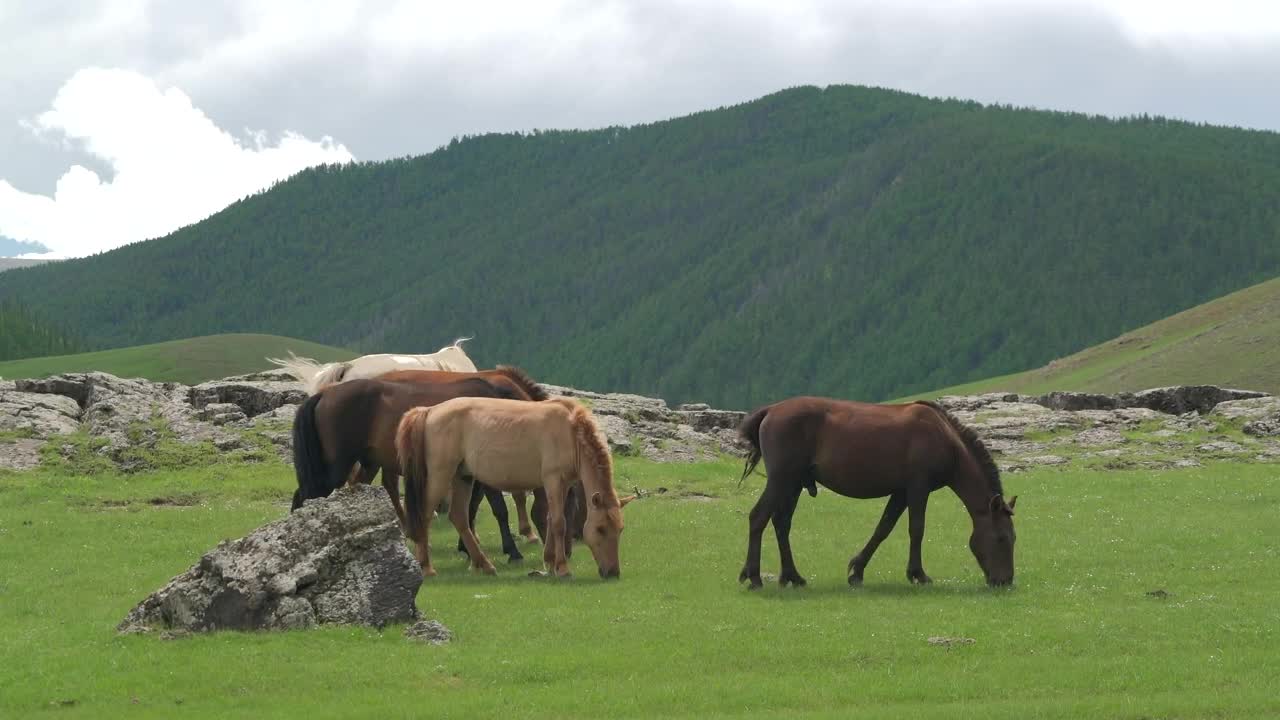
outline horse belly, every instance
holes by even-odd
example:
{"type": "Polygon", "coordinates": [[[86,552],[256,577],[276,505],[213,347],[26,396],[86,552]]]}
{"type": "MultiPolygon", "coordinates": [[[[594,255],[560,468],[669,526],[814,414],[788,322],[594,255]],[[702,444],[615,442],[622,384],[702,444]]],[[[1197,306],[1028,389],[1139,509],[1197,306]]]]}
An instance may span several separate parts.
{"type": "Polygon", "coordinates": [[[905,479],[899,470],[861,463],[846,464],[839,467],[820,465],[815,470],[817,482],[842,496],[857,499],[871,499],[885,497],[905,487],[905,479]]]}
{"type": "Polygon", "coordinates": [[[524,452],[518,452],[519,448],[504,448],[477,451],[469,454],[465,461],[465,469],[477,480],[497,489],[505,491],[529,491],[542,487],[541,459],[524,452]]]}

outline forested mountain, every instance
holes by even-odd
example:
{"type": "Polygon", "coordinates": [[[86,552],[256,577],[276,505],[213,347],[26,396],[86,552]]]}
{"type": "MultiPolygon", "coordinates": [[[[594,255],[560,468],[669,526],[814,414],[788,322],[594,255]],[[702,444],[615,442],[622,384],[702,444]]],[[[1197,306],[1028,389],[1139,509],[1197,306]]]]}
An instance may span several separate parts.
{"type": "Polygon", "coordinates": [[[232,331],[275,332],[368,351],[429,352],[458,335],[475,335],[469,350],[481,365],[510,361],[551,382],[742,407],[800,392],[880,399],[1032,367],[1220,295],[1280,274],[1280,134],[1199,126],[1157,118],[1110,119],[928,99],[899,92],[854,87],[787,90],[746,104],[638,127],[469,137],[419,158],[312,169],[167,237],[92,257],[0,274],[0,296],[15,296],[73,328],[97,348],[232,331]]]}
{"type": "Polygon", "coordinates": [[[0,304],[0,361],[76,352],[79,346],[71,337],[59,330],[35,318],[20,304],[12,300],[2,300],[0,304]]]}

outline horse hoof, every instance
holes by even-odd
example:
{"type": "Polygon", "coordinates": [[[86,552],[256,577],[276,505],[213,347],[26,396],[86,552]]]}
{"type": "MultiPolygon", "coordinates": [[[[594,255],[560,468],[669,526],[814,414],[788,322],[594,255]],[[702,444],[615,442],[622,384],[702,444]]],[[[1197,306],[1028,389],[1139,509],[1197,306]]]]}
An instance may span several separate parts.
{"type": "Polygon", "coordinates": [[[780,578],[779,582],[782,587],[787,587],[789,584],[797,588],[806,586],[807,583],[805,579],[798,575],[794,575],[790,576],[785,576],[780,578]]]}
{"type": "Polygon", "coordinates": [[[516,553],[509,555],[508,560],[509,564],[514,564],[523,562],[524,558],[521,554],[516,553]]]}
{"type": "Polygon", "coordinates": [[[528,571],[527,576],[531,578],[545,578],[549,576],[545,571],[539,570],[533,570],[529,572],[528,571]]]}
{"type": "Polygon", "coordinates": [[[422,573],[424,577],[433,577],[437,575],[437,571],[432,567],[428,566],[422,568],[422,573]]]}
{"type": "Polygon", "coordinates": [[[848,578],[848,584],[852,587],[858,587],[862,586],[863,582],[863,577],[856,575],[850,575],[848,578]]]}
{"type": "Polygon", "coordinates": [[[540,544],[540,539],[537,535],[531,534],[522,536],[527,545],[528,544],[537,545],[535,544],[540,544]]]}
{"type": "Polygon", "coordinates": [[[932,583],[932,579],[922,571],[913,572],[909,572],[908,575],[910,582],[923,585],[932,583]]]}
{"type": "Polygon", "coordinates": [[[486,575],[496,575],[496,568],[491,565],[486,566],[473,567],[473,571],[486,575]]]}

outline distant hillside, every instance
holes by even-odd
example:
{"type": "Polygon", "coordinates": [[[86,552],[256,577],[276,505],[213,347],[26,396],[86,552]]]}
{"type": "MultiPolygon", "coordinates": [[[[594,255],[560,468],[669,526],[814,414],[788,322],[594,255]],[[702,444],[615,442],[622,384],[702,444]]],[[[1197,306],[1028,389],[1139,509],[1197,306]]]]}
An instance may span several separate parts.
{"type": "Polygon", "coordinates": [[[4,257],[0,257],[0,272],[16,268],[29,267],[48,262],[48,260],[38,259],[24,259],[4,257]]]}
{"type": "Polygon", "coordinates": [[[157,381],[171,381],[192,384],[276,367],[266,361],[265,357],[287,357],[288,351],[323,362],[351,359],[355,354],[345,350],[287,337],[255,334],[223,334],[120,349],[52,357],[43,357],[0,363],[0,376],[8,379],[37,377],[66,372],[103,371],[122,377],[139,377],[157,381]]]}
{"type": "Polygon", "coordinates": [[[5,360],[34,357],[56,353],[63,353],[79,349],[79,345],[73,337],[53,324],[41,320],[20,303],[12,300],[0,300],[0,360],[5,360]]]}
{"type": "Polygon", "coordinates": [[[61,318],[97,348],[220,332],[249,331],[298,335],[351,348],[429,352],[450,336],[473,335],[477,363],[517,362],[545,381],[744,407],[802,392],[877,400],[1032,367],[1280,273],[1280,135],[1145,118],[1117,120],[928,99],[903,93],[854,87],[806,88],[784,91],[741,105],[633,128],[468,137],[421,158],[312,169],[167,237],[96,256],[0,274],[0,295],[18,296],[48,316],[61,318]]]}
{"type": "Polygon", "coordinates": [[[1055,390],[1066,390],[1111,393],[1174,385],[1210,384],[1280,394],[1280,277],[1226,296],[1175,315],[1031,371],[975,382],[917,396],[922,397],[1002,391],[1039,394],[1055,390]]]}

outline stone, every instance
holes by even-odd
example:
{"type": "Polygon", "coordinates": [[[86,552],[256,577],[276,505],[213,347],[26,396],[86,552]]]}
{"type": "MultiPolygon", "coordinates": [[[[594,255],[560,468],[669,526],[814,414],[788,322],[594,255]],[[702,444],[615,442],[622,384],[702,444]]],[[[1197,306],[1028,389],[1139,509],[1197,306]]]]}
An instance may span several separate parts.
{"type": "Polygon", "coordinates": [[[222,381],[204,382],[189,389],[189,402],[195,408],[202,409],[211,404],[235,404],[248,418],[272,411],[285,405],[298,405],[308,397],[297,382],[289,381],[222,381]]]}
{"type": "Polygon", "coordinates": [[[403,634],[407,638],[414,641],[438,645],[446,644],[452,641],[453,633],[445,626],[438,621],[430,620],[421,620],[406,627],[403,634]]]}
{"type": "Polygon", "coordinates": [[[1044,407],[1055,410],[1073,411],[1086,410],[1112,410],[1121,406],[1116,397],[1102,394],[1078,392],[1064,392],[1054,391],[1038,397],[1033,402],[1044,407]]]}
{"type": "Polygon", "coordinates": [[[53,436],[74,432],[80,425],[81,408],[73,399],[58,395],[13,390],[0,390],[0,432],[11,431],[26,433],[33,437],[44,439],[53,436]]]}
{"type": "Polygon", "coordinates": [[[1201,453],[1216,454],[1238,454],[1244,452],[1245,448],[1239,444],[1234,442],[1221,440],[1200,444],[1196,449],[1201,453]]]}
{"type": "Polygon", "coordinates": [[[1280,397],[1268,396],[1241,400],[1224,401],[1214,407],[1213,414],[1232,420],[1242,419],[1248,421],[1272,418],[1280,418],[1280,397]]]}
{"type": "Polygon", "coordinates": [[[379,626],[418,619],[415,597],[422,581],[421,569],[404,544],[396,516],[382,489],[364,484],[339,490],[327,498],[308,500],[300,510],[265,525],[239,540],[225,541],[201,557],[197,563],[137,605],[116,628],[126,634],[160,629],[202,632],[221,630],[282,630],[306,628],[321,624],[353,624],[379,626]]]}
{"type": "Polygon", "coordinates": [[[1092,428],[1081,432],[1074,436],[1073,441],[1078,444],[1087,446],[1110,445],[1124,443],[1126,438],[1118,432],[1105,428],[1092,428]]]}
{"type": "Polygon", "coordinates": [[[1280,417],[1270,419],[1256,420],[1246,423],[1242,429],[1245,434],[1258,437],[1265,437],[1280,436],[1280,417]]]}

